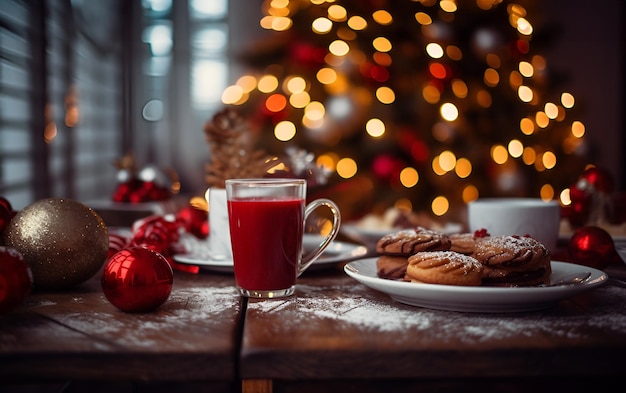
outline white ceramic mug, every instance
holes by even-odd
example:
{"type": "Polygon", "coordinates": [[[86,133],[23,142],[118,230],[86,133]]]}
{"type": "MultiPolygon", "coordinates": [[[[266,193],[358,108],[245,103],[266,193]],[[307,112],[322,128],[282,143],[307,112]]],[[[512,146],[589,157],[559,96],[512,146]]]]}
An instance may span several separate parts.
{"type": "Polygon", "coordinates": [[[206,197],[209,208],[208,220],[209,218],[209,237],[208,241],[209,255],[212,260],[222,261],[232,260],[232,253],[228,215],[227,201],[226,194],[226,190],[222,188],[209,188],[206,193],[206,197]]]}
{"type": "Polygon", "coordinates": [[[560,204],[556,201],[546,201],[536,198],[487,198],[468,203],[468,224],[471,232],[485,228],[491,236],[510,235],[516,235],[523,236],[528,235],[544,244],[551,251],[556,249],[559,234],[560,216],[560,204]]]}

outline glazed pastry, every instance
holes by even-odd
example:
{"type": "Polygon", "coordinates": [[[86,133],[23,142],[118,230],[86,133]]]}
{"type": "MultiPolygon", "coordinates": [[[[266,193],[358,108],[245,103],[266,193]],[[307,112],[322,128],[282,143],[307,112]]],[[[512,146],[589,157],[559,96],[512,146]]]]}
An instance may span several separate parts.
{"type": "Polygon", "coordinates": [[[459,253],[451,251],[434,251],[432,252],[420,252],[408,258],[408,264],[406,274],[407,280],[435,284],[468,286],[480,286],[482,281],[483,273],[483,266],[475,258],[459,253]]]}
{"type": "Polygon", "coordinates": [[[426,251],[449,250],[451,243],[449,238],[446,234],[421,227],[412,228],[383,236],[377,243],[376,249],[378,253],[385,255],[405,256],[408,257],[418,252],[426,251]]]}

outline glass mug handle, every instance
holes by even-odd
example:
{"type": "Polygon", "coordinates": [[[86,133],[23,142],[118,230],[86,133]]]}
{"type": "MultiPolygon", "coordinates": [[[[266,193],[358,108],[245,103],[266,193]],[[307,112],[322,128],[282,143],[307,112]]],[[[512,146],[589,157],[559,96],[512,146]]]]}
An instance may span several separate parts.
{"type": "Polygon", "coordinates": [[[306,220],[310,213],[311,213],[318,208],[324,206],[328,207],[333,216],[332,227],[330,233],[325,238],[322,243],[319,244],[318,247],[307,255],[302,257],[300,262],[298,263],[297,276],[299,277],[322,253],[335,238],[338,233],[341,221],[341,217],[339,209],[335,203],[329,199],[321,198],[322,199],[317,199],[311,202],[305,207],[304,220],[306,220]]]}

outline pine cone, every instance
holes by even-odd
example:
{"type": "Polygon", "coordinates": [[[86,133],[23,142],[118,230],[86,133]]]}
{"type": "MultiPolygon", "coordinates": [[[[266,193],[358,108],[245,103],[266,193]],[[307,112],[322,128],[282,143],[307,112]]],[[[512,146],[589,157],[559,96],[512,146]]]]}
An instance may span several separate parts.
{"type": "Polygon", "coordinates": [[[253,148],[247,126],[243,118],[231,109],[226,109],[216,113],[211,122],[205,123],[204,130],[211,154],[211,162],[206,165],[206,181],[210,187],[225,187],[225,180],[231,178],[253,178],[264,177],[269,169],[277,164],[277,159],[267,154],[262,150],[258,150],[253,148]]]}

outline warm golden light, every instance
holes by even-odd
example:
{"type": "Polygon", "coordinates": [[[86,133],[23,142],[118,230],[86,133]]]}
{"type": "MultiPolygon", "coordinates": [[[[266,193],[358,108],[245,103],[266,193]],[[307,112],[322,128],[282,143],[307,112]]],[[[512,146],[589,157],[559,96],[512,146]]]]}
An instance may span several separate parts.
{"type": "Polygon", "coordinates": [[[257,87],[257,80],[254,76],[250,75],[244,75],[237,80],[236,85],[240,87],[245,93],[249,93],[257,87]]]}
{"type": "Polygon", "coordinates": [[[533,68],[532,64],[529,63],[525,61],[521,61],[518,68],[521,75],[528,78],[533,76],[534,72],[534,68],[533,68]]]}
{"type": "Polygon", "coordinates": [[[500,145],[494,145],[491,149],[491,156],[493,161],[498,164],[503,164],[507,162],[508,158],[508,152],[506,148],[504,146],[500,145]]]}
{"type": "Polygon", "coordinates": [[[359,16],[353,16],[351,17],[350,17],[347,23],[350,28],[354,30],[359,31],[365,29],[367,26],[367,22],[363,17],[359,16]]]}
{"type": "Polygon", "coordinates": [[[524,135],[532,135],[535,131],[535,124],[533,120],[529,118],[524,118],[520,120],[520,129],[524,135]]]}
{"type": "Polygon", "coordinates": [[[269,93],[277,89],[279,84],[278,79],[273,75],[263,75],[265,76],[261,77],[259,81],[257,86],[258,90],[264,93],[269,93]]]}
{"type": "Polygon", "coordinates": [[[324,17],[319,17],[312,22],[312,31],[319,34],[325,34],[331,31],[333,25],[332,21],[324,17]]]}
{"type": "Polygon", "coordinates": [[[419,175],[416,169],[411,167],[405,167],[400,173],[400,181],[403,186],[407,188],[412,188],[418,183],[419,179],[419,175]]]}
{"type": "Polygon", "coordinates": [[[277,31],[285,31],[289,29],[292,25],[292,21],[290,18],[286,17],[278,16],[279,17],[274,17],[271,21],[271,29],[277,31]]]}
{"type": "Polygon", "coordinates": [[[540,198],[544,201],[549,201],[553,199],[555,195],[555,191],[553,187],[549,184],[545,184],[541,187],[540,192],[540,198]]]}
{"type": "Polygon", "coordinates": [[[341,177],[345,179],[351,178],[356,175],[357,171],[357,166],[356,161],[351,158],[342,158],[337,162],[336,169],[337,174],[341,177]]]}
{"type": "Polygon", "coordinates": [[[431,84],[427,84],[422,90],[422,95],[426,102],[433,104],[439,102],[440,98],[440,93],[439,89],[435,86],[431,84]]]}
{"type": "Polygon", "coordinates": [[[472,165],[470,161],[466,158],[459,158],[456,162],[455,168],[455,172],[458,177],[461,178],[466,178],[471,175],[472,169],[472,165]]]}
{"type": "Polygon", "coordinates": [[[336,165],[336,164],[339,159],[335,153],[328,153],[320,155],[316,158],[316,162],[317,166],[326,168],[330,171],[335,171],[336,165]]]}
{"type": "Polygon", "coordinates": [[[392,23],[393,22],[393,18],[391,14],[388,11],[384,10],[376,10],[372,15],[373,19],[379,24],[382,25],[388,25],[392,23]]]}
{"type": "Polygon", "coordinates": [[[426,45],[426,51],[429,56],[435,59],[439,59],[439,58],[443,57],[444,52],[442,47],[438,44],[436,43],[430,43],[426,45]]]}
{"type": "Polygon", "coordinates": [[[572,201],[571,202],[570,190],[571,189],[567,188],[563,190],[562,190],[559,196],[559,199],[562,205],[567,206],[571,205],[572,201]]]}
{"type": "Polygon", "coordinates": [[[373,40],[372,44],[375,49],[381,52],[389,52],[392,48],[392,44],[387,38],[383,37],[378,37],[373,40]]]}
{"type": "Polygon", "coordinates": [[[524,35],[531,35],[533,31],[533,28],[529,21],[524,18],[518,18],[516,27],[518,31],[519,32],[524,35]]]}
{"type": "Polygon", "coordinates": [[[561,94],[561,103],[564,107],[569,109],[573,107],[575,103],[575,100],[573,95],[569,93],[565,92],[561,94]]]}
{"type": "Polygon", "coordinates": [[[289,121],[282,121],[275,125],[274,132],[275,138],[281,141],[289,141],[295,136],[296,132],[296,128],[295,124],[289,121]]]}
{"type": "Polygon", "coordinates": [[[235,104],[239,102],[243,96],[243,91],[241,87],[236,85],[231,85],[225,89],[222,93],[221,99],[222,103],[229,105],[235,104]]]}
{"type": "Polygon", "coordinates": [[[346,9],[342,6],[337,4],[334,4],[328,7],[328,17],[334,21],[340,22],[341,21],[345,21],[347,17],[347,13],[346,9]]]}
{"type": "Polygon", "coordinates": [[[458,79],[454,79],[456,80],[453,80],[451,85],[454,95],[459,98],[466,98],[468,94],[468,88],[466,84],[463,80],[458,79]]]}
{"type": "Polygon", "coordinates": [[[379,101],[384,104],[390,104],[394,102],[395,100],[395,95],[394,91],[390,88],[385,86],[382,86],[376,90],[376,96],[379,101]]]}
{"type": "Polygon", "coordinates": [[[585,132],[585,127],[583,123],[579,121],[574,121],[572,124],[571,128],[571,132],[573,136],[577,138],[581,138],[584,136],[585,132]]]}
{"type": "Polygon", "coordinates": [[[293,94],[300,93],[305,90],[307,84],[304,78],[297,76],[299,77],[292,77],[288,79],[286,85],[286,89],[289,93],[293,94]]]}
{"type": "Polygon", "coordinates": [[[478,189],[473,185],[469,185],[463,188],[462,196],[463,202],[468,203],[470,202],[478,199],[479,195],[478,189]]]}
{"type": "Polygon", "coordinates": [[[438,160],[439,162],[439,166],[443,171],[447,172],[451,171],[455,168],[456,164],[456,158],[455,154],[451,151],[447,150],[440,153],[438,160]]]}
{"type": "Polygon", "coordinates": [[[536,160],[536,156],[537,156],[535,149],[531,147],[525,147],[524,150],[522,157],[522,161],[527,165],[533,165],[536,160]]]}
{"type": "Polygon", "coordinates": [[[559,110],[556,104],[549,102],[547,103],[546,103],[544,107],[544,111],[546,115],[548,118],[553,120],[557,118],[559,114],[559,110]]]}
{"type": "Polygon", "coordinates": [[[451,13],[456,11],[457,10],[457,6],[455,0],[441,0],[439,4],[440,7],[443,11],[451,13]]]}
{"type": "Polygon", "coordinates": [[[341,57],[347,55],[350,49],[349,46],[345,41],[339,40],[334,40],[329,46],[329,50],[333,55],[341,57]]]}
{"type": "Polygon", "coordinates": [[[515,158],[520,158],[523,153],[524,146],[523,146],[522,142],[516,139],[509,141],[508,147],[508,151],[511,156],[515,158]]]}
{"type": "Polygon", "coordinates": [[[499,83],[500,77],[498,73],[495,69],[491,68],[489,68],[485,70],[483,78],[486,85],[490,87],[495,87],[499,83]]]}
{"type": "Polygon", "coordinates": [[[536,113],[535,117],[535,121],[538,127],[543,128],[544,128],[548,127],[550,120],[546,113],[542,111],[540,111],[536,113]]]}
{"type": "Polygon", "coordinates": [[[448,212],[449,208],[449,203],[448,199],[444,196],[437,196],[433,201],[431,205],[431,208],[434,214],[438,216],[441,216],[448,212]]]}
{"type": "Polygon", "coordinates": [[[289,98],[289,102],[292,107],[297,108],[303,108],[310,103],[310,95],[305,91],[301,91],[303,92],[292,94],[289,98]]]}
{"type": "Polygon", "coordinates": [[[556,156],[553,152],[549,151],[547,151],[542,154],[542,162],[543,166],[547,169],[551,169],[555,167],[556,165],[557,160],[556,156]]]}
{"type": "Polygon", "coordinates": [[[305,110],[305,117],[312,121],[317,121],[323,119],[325,112],[325,108],[323,104],[317,101],[313,101],[306,105],[305,110]]]}
{"type": "Polygon", "coordinates": [[[415,14],[415,17],[416,21],[422,25],[430,25],[432,22],[432,18],[427,14],[423,12],[419,12],[415,14]]]}
{"type": "Polygon", "coordinates": [[[337,81],[338,75],[337,77],[337,73],[334,69],[330,68],[321,68],[317,73],[316,77],[319,82],[326,85],[331,84],[337,81]]]}
{"type": "Polygon", "coordinates": [[[533,98],[534,95],[532,90],[530,87],[522,85],[518,89],[518,95],[520,99],[524,102],[531,102],[533,98]]]}
{"type": "Polygon", "coordinates": [[[385,134],[385,125],[381,120],[376,118],[371,118],[373,119],[368,120],[366,124],[366,132],[371,136],[375,138],[378,138],[385,134]]]}
{"type": "Polygon", "coordinates": [[[445,103],[441,106],[440,111],[440,113],[443,119],[449,121],[453,121],[457,119],[459,114],[457,108],[454,104],[450,103],[445,103]]]}

